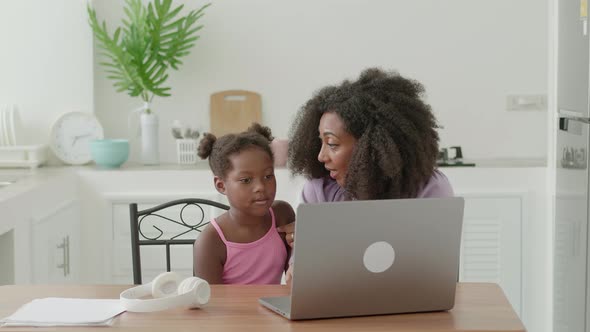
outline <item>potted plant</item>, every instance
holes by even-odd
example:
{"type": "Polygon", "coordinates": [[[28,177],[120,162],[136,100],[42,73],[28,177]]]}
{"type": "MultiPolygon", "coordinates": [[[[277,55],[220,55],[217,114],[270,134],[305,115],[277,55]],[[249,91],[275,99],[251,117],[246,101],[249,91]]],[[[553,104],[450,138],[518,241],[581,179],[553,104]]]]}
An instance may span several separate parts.
{"type": "Polygon", "coordinates": [[[150,1],[145,5],[139,0],[125,0],[125,16],[122,20],[122,26],[116,28],[110,36],[105,22],[99,23],[95,9],[88,5],[89,22],[97,43],[107,60],[100,63],[106,70],[109,79],[113,80],[117,92],[126,92],[133,97],[140,97],[145,104],[137,111],[141,111],[142,137],[142,160],[144,164],[159,164],[157,116],[150,109],[150,104],[155,96],[163,97],[170,96],[170,87],[165,85],[170,67],[176,70],[183,63],[180,59],[188,54],[198,38],[197,32],[204,26],[196,24],[210,4],[206,4],[197,10],[192,10],[184,16],[179,15],[184,6],[172,7],[172,0],[160,0],[150,1]]]}

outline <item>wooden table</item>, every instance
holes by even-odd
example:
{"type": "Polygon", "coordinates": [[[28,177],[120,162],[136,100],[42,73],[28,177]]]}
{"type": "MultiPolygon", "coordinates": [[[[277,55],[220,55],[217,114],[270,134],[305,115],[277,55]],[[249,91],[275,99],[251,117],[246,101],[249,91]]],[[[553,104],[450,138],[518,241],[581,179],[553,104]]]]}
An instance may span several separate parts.
{"type": "MultiPolygon", "coordinates": [[[[61,330],[127,331],[131,330],[176,332],[177,331],[286,331],[427,331],[431,332],[446,331],[526,331],[504,295],[500,287],[495,284],[479,283],[460,283],[457,288],[455,308],[450,311],[429,313],[390,315],[302,321],[292,322],[274,313],[258,304],[258,297],[288,295],[289,289],[285,286],[256,286],[216,285],[212,286],[212,298],[204,309],[192,310],[182,308],[154,313],[124,313],[116,318],[112,327],[59,327],[36,328],[24,327],[14,328],[2,327],[0,331],[52,331],[61,330]]],[[[72,285],[65,286],[43,285],[12,285],[0,287],[0,317],[6,317],[13,313],[22,305],[36,298],[49,297],[97,298],[118,298],[120,292],[131,286],[117,285],[82,286],[72,285]]]]}

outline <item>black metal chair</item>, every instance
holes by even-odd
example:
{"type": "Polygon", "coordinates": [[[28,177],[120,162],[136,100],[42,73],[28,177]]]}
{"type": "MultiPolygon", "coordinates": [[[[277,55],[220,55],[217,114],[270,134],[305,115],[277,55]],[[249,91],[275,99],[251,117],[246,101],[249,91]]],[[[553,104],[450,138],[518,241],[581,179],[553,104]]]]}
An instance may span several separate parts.
{"type": "Polygon", "coordinates": [[[221,203],[205,199],[190,198],[174,200],[148,209],[138,211],[138,203],[130,203],[130,210],[131,241],[132,257],[132,263],[134,284],[142,284],[142,279],[140,253],[140,246],[166,246],[166,265],[167,271],[171,271],[170,252],[170,247],[174,245],[193,245],[196,239],[177,239],[191,231],[200,232],[203,227],[210,222],[205,220],[205,213],[201,205],[210,206],[224,210],[229,210],[229,206],[221,203]],[[151,237],[146,236],[142,229],[142,221],[149,216],[156,217],[176,224],[186,228],[186,230],[166,239],[163,239],[164,232],[155,225],[151,225],[161,234],[151,237]],[[188,206],[195,206],[201,210],[201,219],[194,224],[187,223],[184,218],[183,213],[188,206]],[[177,220],[171,218],[158,213],[163,210],[177,205],[185,205],[180,209],[180,214],[177,220]]]}

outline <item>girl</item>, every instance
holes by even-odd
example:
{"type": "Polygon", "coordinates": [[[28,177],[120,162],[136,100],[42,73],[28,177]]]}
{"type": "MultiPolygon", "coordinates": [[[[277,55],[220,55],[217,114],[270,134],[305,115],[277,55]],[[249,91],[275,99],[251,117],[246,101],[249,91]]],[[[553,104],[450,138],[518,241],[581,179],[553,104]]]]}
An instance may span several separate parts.
{"type": "Polygon", "coordinates": [[[276,192],[276,182],[274,174],[274,160],[270,145],[272,138],[270,129],[255,123],[247,131],[237,134],[230,134],[217,138],[211,134],[206,134],[200,143],[198,154],[203,159],[209,158],[209,164],[214,176],[214,186],[218,192],[227,196],[230,209],[207,225],[196,241],[194,247],[194,261],[195,275],[213,284],[279,284],[283,273],[286,269],[290,252],[284,234],[278,233],[276,227],[291,223],[295,218],[294,211],[288,203],[274,200],[276,192]]]}

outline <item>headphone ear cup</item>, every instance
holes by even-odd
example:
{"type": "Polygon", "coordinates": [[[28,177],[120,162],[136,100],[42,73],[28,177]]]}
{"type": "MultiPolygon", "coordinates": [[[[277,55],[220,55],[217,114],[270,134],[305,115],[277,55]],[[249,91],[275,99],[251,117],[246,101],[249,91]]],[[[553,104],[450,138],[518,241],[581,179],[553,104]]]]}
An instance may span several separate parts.
{"type": "Polygon", "coordinates": [[[179,284],[178,291],[179,295],[183,294],[192,293],[193,298],[192,303],[189,307],[197,308],[209,302],[210,294],[210,287],[208,283],[204,280],[197,277],[191,277],[184,280],[179,284]]]}
{"type": "Polygon", "coordinates": [[[166,297],[173,296],[178,294],[178,289],[183,277],[177,273],[173,272],[166,272],[157,276],[152,282],[152,296],[155,298],[161,298],[166,297]]]}
{"type": "Polygon", "coordinates": [[[182,294],[184,294],[189,292],[194,288],[195,280],[193,280],[198,278],[193,277],[189,277],[191,278],[184,279],[179,285],[177,290],[179,295],[182,294]]]}

